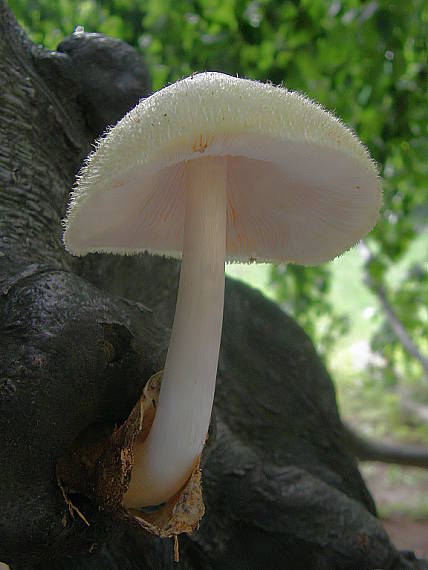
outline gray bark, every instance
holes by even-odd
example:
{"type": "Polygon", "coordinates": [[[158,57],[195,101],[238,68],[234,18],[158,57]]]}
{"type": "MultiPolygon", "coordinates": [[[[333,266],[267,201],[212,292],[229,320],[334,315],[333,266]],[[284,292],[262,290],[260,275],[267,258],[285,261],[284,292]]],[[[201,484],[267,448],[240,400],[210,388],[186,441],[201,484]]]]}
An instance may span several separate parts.
{"type": "Polygon", "coordinates": [[[79,517],[71,517],[55,479],[55,464],[81,432],[97,422],[121,422],[127,416],[150,375],[163,366],[175,301],[179,264],[146,256],[123,258],[104,255],[73,259],[64,252],[61,242],[61,225],[70,186],[95,137],[149,91],[147,70],[135,51],[119,41],[82,33],[63,41],[57,53],[33,46],[20,30],[4,1],[0,1],[0,558],[14,569],[185,568],[191,569],[358,568],[427,568],[426,564],[396,551],[376,517],[374,505],[347,446],[345,434],[337,411],[332,384],[308,337],[294,322],[260,294],[236,282],[227,281],[223,333],[214,416],[203,460],[203,473],[206,514],[199,530],[191,537],[181,537],[181,564],[172,563],[172,544],[123,526],[112,512],[101,510],[80,495],[72,498],[91,524],[88,528],[79,517]]]}

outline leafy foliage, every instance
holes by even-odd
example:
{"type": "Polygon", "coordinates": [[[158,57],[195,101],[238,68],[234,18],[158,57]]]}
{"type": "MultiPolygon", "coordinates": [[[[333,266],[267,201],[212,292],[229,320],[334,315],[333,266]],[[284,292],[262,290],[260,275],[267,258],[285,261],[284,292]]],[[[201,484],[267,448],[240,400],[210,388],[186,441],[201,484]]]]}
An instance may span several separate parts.
{"type": "MultiPolygon", "coordinates": [[[[289,88],[302,91],[336,113],[357,132],[378,163],[384,182],[384,205],[379,223],[366,241],[372,255],[367,267],[372,279],[386,290],[409,334],[422,351],[427,351],[428,325],[428,273],[426,257],[407,273],[406,277],[392,287],[388,280],[391,268],[406,256],[413,242],[427,228],[428,159],[428,5],[425,0],[148,0],[86,0],[80,3],[69,0],[8,0],[11,8],[36,41],[54,49],[64,35],[72,33],[75,26],[120,37],[140,49],[151,67],[155,90],[170,81],[198,70],[216,70],[285,85],[289,88]]],[[[337,314],[327,295],[331,281],[331,267],[305,268],[291,266],[272,269],[272,278],[278,297],[312,335],[316,336],[320,347],[327,353],[347,326],[346,320],[337,314]]],[[[373,340],[373,348],[382,353],[392,375],[397,366],[404,367],[408,376],[416,378],[420,376],[420,367],[414,365],[385,321],[373,340]]]]}
{"type": "Polygon", "coordinates": [[[344,335],[349,329],[349,322],[346,316],[339,314],[333,304],[328,300],[327,293],[330,282],[330,274],[328,266],[314,267],[306,267],[295,265],[281,265],[272,269],[271,282],[275,288],[276,296],[281,302],[286,311],[294,316],[309,335],[314,341],[320,354],[327,355],[340,337],[344,335]]]}

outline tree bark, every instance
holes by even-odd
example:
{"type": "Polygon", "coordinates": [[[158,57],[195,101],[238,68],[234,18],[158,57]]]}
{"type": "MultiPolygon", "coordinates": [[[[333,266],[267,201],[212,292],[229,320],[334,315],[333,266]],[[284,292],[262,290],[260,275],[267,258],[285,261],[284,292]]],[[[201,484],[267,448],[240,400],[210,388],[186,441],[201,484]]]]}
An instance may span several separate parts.
{"type": "Polygon", "coordinates": [[[49,52],[31,44],[16,23],[4,1],[0,0],[0,402],[0,559],[15,569],[184,568],[203,569],[346,568],[428,568],[426,564],[397,553],[376,517],[374,503],[347,448],[347,440],[336,406],[332,383],[304,332],[273,304],[248,287],[228,279],[226,286],[224,324],[213,422],[202,462],[206,511],[201,527],[194,535],[180,539],[181,563],[174,565],[171,544],[125,526],[111,512],[100,510],[83,496],[73,498],[90,525],[76,515],[72,516],[57,484],[54,466],[79,434],[98,422],[122,422],[127,416],[150,376],[163,367],[175,302],[179,267],[176,262],[145,256],[125,258],[97,254],[74,260],[63,251],[61,221],[74,178],[95,137],[149,91],[147,70],[136,52],[124,43],[92,34],[75,34],[61,43],[57,52],[49,52]]]}

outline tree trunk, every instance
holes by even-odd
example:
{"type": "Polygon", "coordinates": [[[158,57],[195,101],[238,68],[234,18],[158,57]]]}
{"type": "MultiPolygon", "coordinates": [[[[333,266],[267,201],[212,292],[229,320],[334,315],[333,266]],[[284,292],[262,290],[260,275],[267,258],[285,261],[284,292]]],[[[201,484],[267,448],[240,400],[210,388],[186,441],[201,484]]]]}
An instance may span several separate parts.
{"type": "Polygon", "coordinates": [[[65,254],[61,240],[61,221],[74,178],[95,137],[149,91],[148,72],[136,52],[124,43],[91,34],[75,34],[60,44],[58,52],[48,52],[31,44],[19,28],[4,1],[0,0],[0,308],[0,560],[17,569],[121,568],[267,569],[426,568],[426,564],[397,553],[376,517],[374,505],[347,446],[347,440],[338,414],[331,382],[305,333],[275,306],[250,288],[228,279],[226,286],[224,325],[214,415],[202,464],[206,511],[201,527],[194,535],[180,539],[181,563],[173,564],[172,544],[127,527],[108,511],[101,511],[83,496],[75,499],[90,526],[71,514],[54,477],[56,463],[80,433],[99,421],[120,422],[128,415],[149,377],[163,366],[175,301],[179,266],[173,261],[143,256],[128,259],[99,254],[76,260],[65,254]]]}

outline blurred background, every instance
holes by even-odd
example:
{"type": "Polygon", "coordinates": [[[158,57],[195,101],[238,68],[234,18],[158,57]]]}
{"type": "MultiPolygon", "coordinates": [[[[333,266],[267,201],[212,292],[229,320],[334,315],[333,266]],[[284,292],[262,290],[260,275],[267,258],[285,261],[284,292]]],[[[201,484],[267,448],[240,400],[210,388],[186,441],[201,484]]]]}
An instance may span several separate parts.
{"type": "MultiPolygon", "coordinates": [[[[151,71],[154,90],[195,71],[214,70],[282,85],[303,92],[334,112],[357,133],[379,165],[383,179],[384,199],[381,217],[374,231],[354,249],[331,263],[315,268],[280,265],[228,266],[228,275],[248,282],[293,315],[312,338],[335,383],[341,414],[348,425],[374,442],[417,446],[428,455],[428,3],[424,0],[294,0],[84,0],[9,0],[9,5],[33,41],[54,50],[63,37],[80,29],[119,37],[140,50],[151,71]]],[[[428,458],[425,468],[392,465],[371,461],[360,465],[385,523],[397,546],[428,556],[428,458]]]]}

